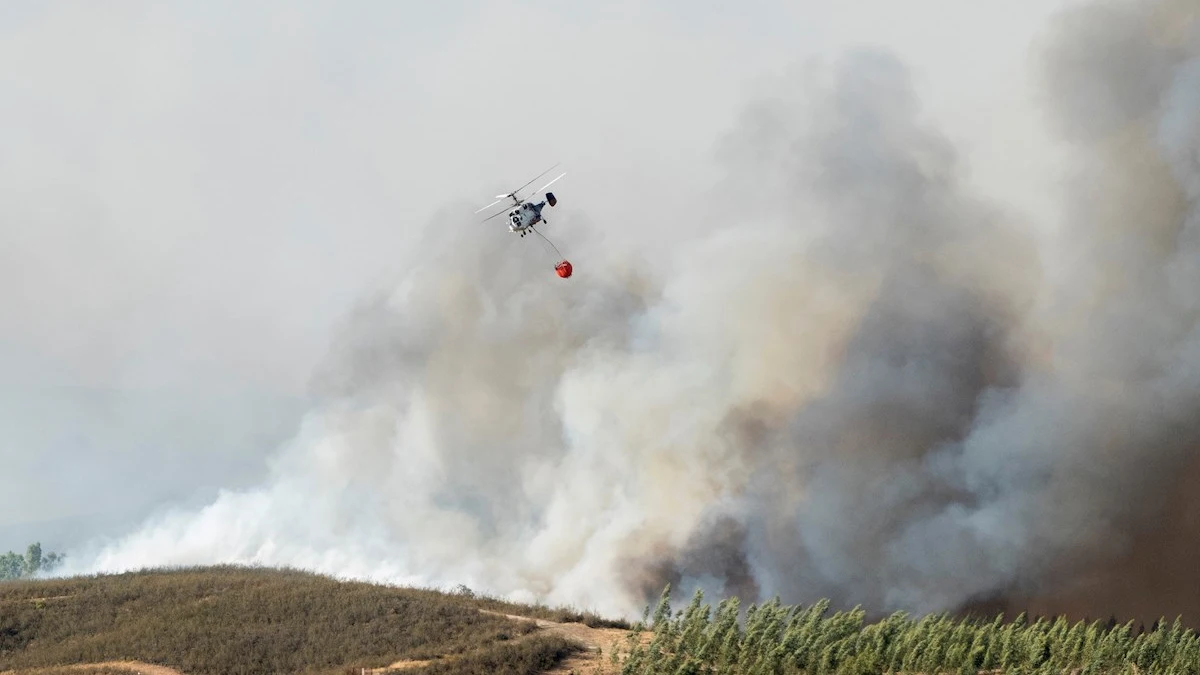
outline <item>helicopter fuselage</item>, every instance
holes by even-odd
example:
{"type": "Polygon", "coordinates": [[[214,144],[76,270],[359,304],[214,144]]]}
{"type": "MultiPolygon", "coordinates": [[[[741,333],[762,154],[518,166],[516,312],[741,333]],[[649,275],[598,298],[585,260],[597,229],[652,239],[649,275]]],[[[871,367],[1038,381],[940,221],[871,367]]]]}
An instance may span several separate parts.
{"type": "Polygon", "coordinates": [[[538,203],[524,202],[518,205],[509,212],[509,231],[515,233],[519,233],[522,237],[536,224],[546,222],[542,215],[543,208],[548,204],[553,207],[557,201],[552,193],[546,193],[547,200],[538,203]]]}
{"type": "Polygon", "coordinates": [[[510,211],[509,216],[510,223],[509,228],[510,232],[523,232],[533,226],[542,221],[541,211],[546,202],[536,203],[526,202],[510,211]]]}

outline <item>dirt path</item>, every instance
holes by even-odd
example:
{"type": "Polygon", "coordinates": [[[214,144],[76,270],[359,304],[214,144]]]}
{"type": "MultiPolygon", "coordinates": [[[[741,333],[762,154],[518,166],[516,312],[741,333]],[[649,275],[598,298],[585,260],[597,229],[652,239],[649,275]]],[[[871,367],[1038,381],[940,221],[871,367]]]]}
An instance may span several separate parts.
{"type": "Polygon", "coordinates": [[[379,673],[386,673],[398,670],[416,668],[430,664],[433,661],[425,660],[401,660],[393,663],[388,666],[380,668],[364,668],[361,672],[365,675],[371,675],[379,673]]]}
{"type": "MultiPolygon", "coordinates": [[[[612,663],[610,658],[614,647],[623,647],[629,631],[613,628],[593,628],[581,623],[563,623],[487,610],[479,610],[483,613],[496,615],[519,621],[533,621],[539,629],[538,633],[559,635],[584,645],[585,651],[570,656],[551,670],[546,671],[545,675],[592,675],[599,673],[606,675],[618,675],[620,667],[612,663]]],[[[365,675],[381,674],[427,665],[430,661],[398,661],[385,668],[365,669],[365,675]]]]}
{"type": "Polygon", "coordinates": [[[186,675],[179,671],[168,667],[136,661],[112,661],[106,662],[49,667],[45,667],[17,670],[0,671],[0,675],[38,675],[42,673],[94,669],[101,669],[122,670],[132,675],[186,675]]]}
{"type": "MultiPolygon", "coordinates": [[[[509,614],[501,614],[509,619],[528,621],[533,620],[540,630],[550,634],[557,634],[580,643],[585,646],[585,651],[571,656],[554,668],[546,672],[546,675],[591,675],[598,672],[607,675],[617,675],[620,671],[620,667],[610,661],[614,648],[621,648],[625,646],[628,634],[627,630],[615,628],[593,628],[581,623],[561,623],[509,614]]],[[[643,643],[649,639],[649,634],[642,634],[643,643]]],[[[497,614],[502,613],[480,610],[486,613],[497,614]]]]}

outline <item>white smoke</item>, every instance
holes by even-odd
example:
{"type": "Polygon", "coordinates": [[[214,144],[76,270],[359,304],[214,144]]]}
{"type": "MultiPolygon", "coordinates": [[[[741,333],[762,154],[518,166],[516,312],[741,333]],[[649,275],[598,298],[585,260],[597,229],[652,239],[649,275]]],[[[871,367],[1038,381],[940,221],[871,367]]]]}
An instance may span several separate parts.
{"type": "Polygon", "coordinates": [[[730,181],[719,192],[752,199],[724,206],[716,220],[673,229],[693,233],[665,256],[639,258],[626,247],[575,234],[586,222],[565,204],[551,218],[577,268],[570,281],[499,248],[464,216],[460,226],[432,222],[402,282],[362,303],[318,380],[326,401],[274,460],[270,479],[254,490],[226,493],[201,511],[165,514],[66,572],[214,562],[285,564],[349,576],[437,586],[460,583],[521,599],[574,604],[613,614],[634,615],[668,581],[757,597],[779,594],[792,602],[826,596],[879,609],[940,610],[1012,592],[1037,595],[1081,572],[1117,568],[1145,523],[1172,516],[1165,501],[1190,465],[1200,432],[1200,346],[1195,289],[1200,278],[1200,29],[1186,3],[1124,3],[1078,9],[1052,44],[1046,73],[1057,122],[1080,152],[1081,179],[1059,190],[1066,218],[1056,240],[1034,237],[1024,221],[966,189],[953,145],[926,124],[903,65],[883,53],[857,52],[750,112],[723,148],[730,181]]]}

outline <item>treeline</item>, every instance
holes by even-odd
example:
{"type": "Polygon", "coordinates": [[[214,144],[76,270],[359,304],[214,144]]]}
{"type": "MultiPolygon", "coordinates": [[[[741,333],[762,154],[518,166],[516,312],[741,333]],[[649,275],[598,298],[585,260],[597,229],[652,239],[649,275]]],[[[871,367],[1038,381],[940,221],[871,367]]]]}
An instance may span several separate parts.
{"type": "Polygon", "coordinates": [[[0,556],[0,581],[21,579],[31,577],[41,571],[51,572],[60,565],[64,556],[55,552],[43,553],[40,541],[28,546],[25,555],[10,551],[0,556]]]}
{"type": "Polygon", "coordinates": [[[865,623],[862,608],[830,613],[828,599],[806,607],[782,605],[778,599],[748,607],[741,622],[738,598],[725,599],[714,611],[698,591],[687,608],[671,613],[670,586],[666,587],[651,620],[649,611],[634,631],[650,627],[654,632],[651,642],[641,645],[632,631],[624,653],[623,675],[645,674],[803,675],[865,675],[885,673],[952,673],[970,675],[988,671],[1034,675],[1070,675],[1157,673],[1169,675],[1200,672],[1200,638],[1177,619],[1173,623],[1157,622],[1149,631],[1135,630],[1133,623],[1070,621],[1063,618],[1038,618],[1030,622],[1024,613],[1009,621],[952,618],[948,615],[928,615],[916,620],[898,612],[877,623],[865,623]]]}

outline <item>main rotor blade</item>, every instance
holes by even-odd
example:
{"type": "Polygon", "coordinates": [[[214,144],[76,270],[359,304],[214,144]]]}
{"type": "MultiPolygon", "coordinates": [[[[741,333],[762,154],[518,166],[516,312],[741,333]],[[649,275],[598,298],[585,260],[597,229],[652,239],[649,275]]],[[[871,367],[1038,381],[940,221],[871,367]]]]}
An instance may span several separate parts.
{"type": "Polygon", "coordinates": [[[491,219],[504,214],[508,213],[513,209],[507,208],[490,216],[486,218],[480,222],[485,222],[491,219]]]}
{"type": "Polygon", "coordinates": [[[525,184],[515,190],[510,194],[515,195],[523,189],[534,182],[539,179],[547,173],[548,173],[559,165],[559,162],[557,162],[552,166],[544,171],[533,179],[532,179],[525,184]]]}
{"type": "Polygon", "coordinates": [[[503,196],[492,203],[474,212],[477,214],[492,207],[507,198],[507,195],[503,196]]]}
{"type": "Polygon", "coordinates": [[[543,191],[555,182],[562,178],[562,177],[566,175],[566,171],[552,180],[541,188],[535,191],[533,194],[539,193],[543,191]]]}
{"type": "MultiPolygon", "coordinates": [[[[486,210],[507,199],[513,199],[515,203],[514,208],[527,200],[517,196],[520,191],[540,178],[548,173],[561,163],[557,162],[555,164],[525,184],[509,193],[502,195],[497,195],[497,200],[473,213],[477,214],[486,210]]],[[[541,191],[566,174],[564,173],[533,194],[541,191]]],[[[488,217],[485,221],[498,215],[505,212],[503,211],[488,217]]]]}

